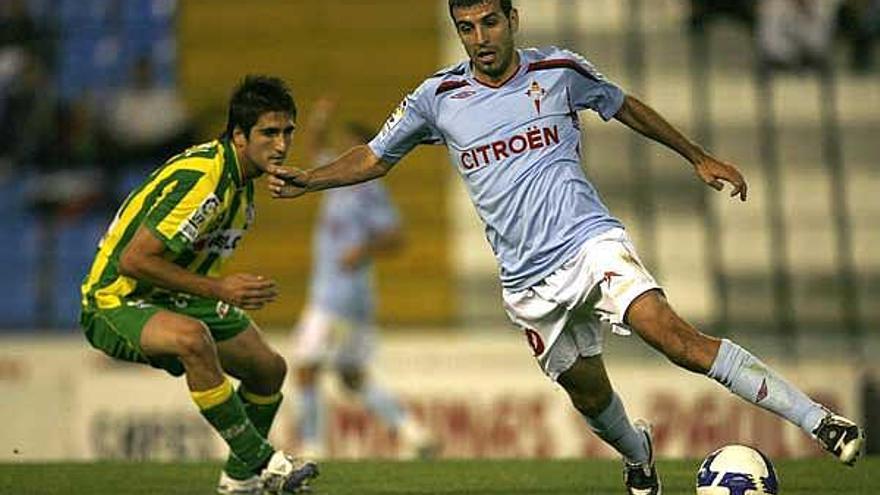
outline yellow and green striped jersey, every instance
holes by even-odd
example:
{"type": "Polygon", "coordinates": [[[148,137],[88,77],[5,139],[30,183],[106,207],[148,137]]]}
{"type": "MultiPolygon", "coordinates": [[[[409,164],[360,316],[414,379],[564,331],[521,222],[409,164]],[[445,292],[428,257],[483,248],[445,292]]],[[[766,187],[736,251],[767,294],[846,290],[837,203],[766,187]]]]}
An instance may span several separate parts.
{"type": "Polygon", "coordinates": [[[254,217],[254,187],[252,181],[243,179],[236,156],[228,141],[214,141],[193,147],[170,159],[127,196],[99,244],[97,255],[81,287],[83,307],[107,309],[120,306],[126,298],[147,299],[157,289],[149,283],[121,275],[118,269],[120,255],[141,225],[147,226],[166,246],[168,259],[188,270],[202,275],[217,276],[223,263],[234,251],[254,217]]]}

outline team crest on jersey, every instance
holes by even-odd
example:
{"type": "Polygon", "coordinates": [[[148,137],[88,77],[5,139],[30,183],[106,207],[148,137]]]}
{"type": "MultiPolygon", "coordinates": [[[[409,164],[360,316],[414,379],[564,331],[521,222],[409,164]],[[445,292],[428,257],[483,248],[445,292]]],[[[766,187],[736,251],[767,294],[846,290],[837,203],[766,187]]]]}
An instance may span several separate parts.
{"type": "Polygon", "coordinates": [[[180,228],[179,233],[191,242],[195,242],[199,232],[200,227],[210,219],[218,209],[220,205],[220,199],[211,192],[183,223],[180,228]]]}
{"type": "Polygon", "coordinates": [[[541,110],[541,101],[546,94],[546,90],[540,86],[537,81],[532,81],[528,90],[525,94],[531,99],[532,99],[536,109],[536,111],[540,116],[541,110]]]}

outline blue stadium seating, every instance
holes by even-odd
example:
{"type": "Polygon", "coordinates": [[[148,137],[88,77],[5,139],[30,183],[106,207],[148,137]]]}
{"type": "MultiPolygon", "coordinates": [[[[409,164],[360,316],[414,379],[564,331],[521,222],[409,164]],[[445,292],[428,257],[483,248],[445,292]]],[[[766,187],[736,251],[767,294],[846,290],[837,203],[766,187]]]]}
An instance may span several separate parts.
{"type": "Polygon", "coordinates": [[[152,58],[158,79],[162,84],[174,84],[176,62],[175,27],[175,2],[168,0],[61,0],[57,22],[60,35],[58,78],[60,93],[66,99],[77,97],[87,90],[97,93],[124,84],[130,72],[131,65],[138,57],[145,56],[152,58]]]}
{"type": "MultiPolygon", "coordinates": [[[[158,80],[161,84],[174,84],[176,69],[176,42],[175,21],[177,1],[172,0],[30,0],[30,10],[41,22],[53,24],[58,36],[55,71],[60,95],[65,99],[78,98],[88,91],[100,98],[102,93],[125,83],[131,71],[132,64],[141,56],[152,57],[158,80]]],[[[29,209],[25,179],[0,180],[0,207],[5,213],[0,222],[5,241],[0,246],[0,331],[56,328],[67,329],[76,327],[79,303],[79,285],[94,255],[97,241],[108,221],[106,211],[95,212],[58,224],[49,241],[56,248],[48,253],[44,250],[47,237],[42,237],[40,219],[29,209]],[[51,280],[40,281],[47,273],[51,280]],[[51,256],[47,263],[41,257],[51,256]]],[[[126,184],[138,182],[143,172],[136,177],[125,177],[126,184]]]]}
{"type": "Polygon", "coordinates": [[[93,259],[98,241],[108,221],[103,214],[91,214],[74,220],[70,223],[61,225],[57,233],[57,247],[55,251],[55,283],[53,287],[54,312],[52,320],[55,328],[75,328],[77,324],[80,304],[79,287],[93,259]]]}
{"type": "Polygon", "coordinates": [[[0,218],[0,228],[4,233],[6,241],[0,244],[0,304],[0,330],[27,328],[33,326],[37,309],[36,290],[37,256],[36,242],[37,236],[37,224],[34,217],[25,208],[23,181],[10,181],[0,184],[0,208],[7,213],[0,218]]]}

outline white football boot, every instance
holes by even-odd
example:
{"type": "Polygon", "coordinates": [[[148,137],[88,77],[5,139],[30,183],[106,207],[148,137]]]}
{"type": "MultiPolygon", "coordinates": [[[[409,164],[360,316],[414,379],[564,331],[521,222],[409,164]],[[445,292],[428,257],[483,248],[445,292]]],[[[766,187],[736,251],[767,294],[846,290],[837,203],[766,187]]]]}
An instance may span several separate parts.
{"type": "Polygon", "coordinates": [[[249,478],[243,480],[239,480],[232,478],[223,470],[218,483],[216,493],[220,495],[263,495],[263,485],[259,476],[255,475],[249,478]]]}
{"type": "Polygon", "coordinates": [[[298,458],[277,450],[272,456],[260,476],[263,490],[268,494],[277,495],[284,495],[304,493],[310,491],[309,482],[319,475],[317,463],[313,461],[298,458]]]}

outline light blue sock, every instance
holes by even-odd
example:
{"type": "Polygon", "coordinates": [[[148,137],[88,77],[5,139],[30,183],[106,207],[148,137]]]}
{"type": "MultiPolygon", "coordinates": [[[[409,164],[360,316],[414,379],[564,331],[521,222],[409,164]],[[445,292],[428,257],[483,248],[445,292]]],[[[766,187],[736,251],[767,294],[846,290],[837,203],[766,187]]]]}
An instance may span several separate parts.
{"type": "Polygon", "coordinates": [[[392,430],[397,431],[400,427],[404,420],[406,415],[404,411],[397,401],[392,395],[376,385],[368,384],[362,392],[362,397],[363,403],[367,410],[376,415],[386,426],[392,430]]]}
{"type": "Polygon", "coordinates": [[[301,441],[305,443],[317,444],[321,441],[322,423],[322,403],[321,396],[317,386],[305,386],[299,389],[299,433],[301,441]]]}
{"type": "Polygon", "coordinates": [[[591,418],[584,415],[586,422],[594,433],[620,453],[631,464],[648,462],[649,458],[648,447],[643,434],[634,428],[628,417],[621,399],[617,394],[613,393],[612,401],[597,417],[591,418]]]}
{"type": "Polygon", "coordinates": [[[708,375],[737,395],[748,401],[774,413],[797,425],[810,435],[826,413],[821,405],[813,401],[805,394],[776,373],[759,359],[743,348],[724,338],[708,375]]]}

